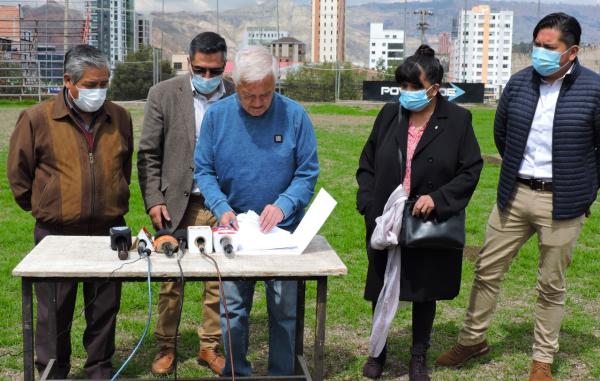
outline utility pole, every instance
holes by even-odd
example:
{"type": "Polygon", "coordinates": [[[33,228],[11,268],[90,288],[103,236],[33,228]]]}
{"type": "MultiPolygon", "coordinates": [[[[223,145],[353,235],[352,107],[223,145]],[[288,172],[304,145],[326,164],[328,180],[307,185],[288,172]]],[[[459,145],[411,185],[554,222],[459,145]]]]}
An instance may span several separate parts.
{"type": "Polygon", "coordinates": [[[220,34],[219,10],[219,0],[216,0],[216,8],[217,26],[217,34],[220,34]]]}
{"type": "Polygon", "coordinates": [[[417,24],[417,28],[420,30],[421,36],[421,44],[425,44],[426,43],[426,39],[425,34],[426,30],[429,29],[429,25],[426,20],[427,15],[428,16],[432,16],[433,12],[428,10],[422,9],[421,10],[417,10],[413,12],[414,14],[422,16],[421,17],[421,21],[417,24]]]}
{"type": "Polygon", "coordinates": [[[540,17],[541,1],[542,0],[538,0],[537,7],[537,18],[539,21],[540,17]]]}
{"type": "Polygon", "coordinates": [[[65,0],[64,12],[63,31],[64,36],[63,37],[63,51],[66,55],[66,53],[68,49],[68,36],[69,32],[68,25],[67,19],[68,21],[69,7],[69,0],[65,0]]]}
{"type": "Polygon", "coordinates": [[[407,49],[407,43],[406,45],[407,39],[407,15],[408,11],[407,0],[405,0],[404,3],[404,20],[403,24],[404,34],[404,39],[403,44],[404,42],[403,51],[403,62],[406,61],[406,57],[407,57],[406,53],[407,49]]]}

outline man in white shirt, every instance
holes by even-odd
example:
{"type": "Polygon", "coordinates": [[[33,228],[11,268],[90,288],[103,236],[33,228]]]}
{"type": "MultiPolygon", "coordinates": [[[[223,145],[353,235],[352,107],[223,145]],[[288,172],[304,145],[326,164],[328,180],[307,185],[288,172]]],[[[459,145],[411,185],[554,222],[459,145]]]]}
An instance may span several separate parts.
{"type": "MultiPolygon", "coordinates": [[[[204,204],[204,199],[193,179],[194,169],[193,156],[204,114],[210,105],[235,91],[233,84],[222,77],[225,68],[227,47],[224,39],[216,33],[205,32],[199,34],[191,41],[188,62],[188,74],[179,76],[160,83],[150,89],[144,115],[143,129],[138,152],[138,169],[140,185],[146,208],[155,229],[165,229],[170,232],[190,226],[217,224],[214,217],[204,204]]],[[[158,307],[159,314],[155,334],[160,350],[152,365],[152,373],[159,375],[171,373],[175,365],[175,344],[181,294],[181,285],[176,282],[166,282],[161,285],[158,307]]],[[[204,282],[202,323],[198,330],[200,341],[199,362],[208,365],[215,373],[220,374],[224,366],[224,358],[215,351],[221,340],[219,282],[204,282]]]]}
{"type": "Polygon", "coordinates": [[[485,337],[496,306],[502,279],[522,246],[535,234],[539,240],[539,258],[536,289],[538,297],[535,309],[534,338],[530,381],[552,381],[551,365],[558,348],[559,331],[564,314],[566,294],[565,275],[586,215],[597,194],[600,163],[598,153],[600,131],[600,76],[579,64],[577,57],[581,28],[576,19],[563,13],[553,13],[540,20],[533,32],[532,66],[513,75],[502,95],[497,109],[494,127],[495,143],[503,159],[498,190],[497,204],[490,215],[484,244],[477,260],[473,287],[464,325],[459,334],[457,345],[441,355],[436,361],[438,365],[458,367],[471,358],[486,354],[490,350],[485,337]]]}

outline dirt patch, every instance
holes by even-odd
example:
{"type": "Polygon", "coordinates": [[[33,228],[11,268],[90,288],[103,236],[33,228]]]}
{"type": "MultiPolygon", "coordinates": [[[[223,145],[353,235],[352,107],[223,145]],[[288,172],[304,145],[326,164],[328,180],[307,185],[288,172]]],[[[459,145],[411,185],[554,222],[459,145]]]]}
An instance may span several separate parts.
{"type": "Polygon", "coordinates": [[[481,246],[469,246],[465,247],[463,252],[464,258],[465,258],[474,263],[476,260],[478,256],[481,249],[481,246]]]}
{"type": "Polygon", "coordinates": [[[498,155],[493,155],[486,154],[482,155],[484,162],[484,163],[494,165],[498,165],[498,166],[502,164],[502,160],[500,156],[498,155]]]}

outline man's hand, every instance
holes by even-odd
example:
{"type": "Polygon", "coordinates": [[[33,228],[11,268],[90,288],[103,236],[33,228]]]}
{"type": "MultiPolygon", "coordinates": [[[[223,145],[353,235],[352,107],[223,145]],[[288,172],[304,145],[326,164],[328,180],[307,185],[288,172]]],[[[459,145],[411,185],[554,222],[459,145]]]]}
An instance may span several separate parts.
{"type": "Polygon", "coordinates": [[[223,226],[232,227],[236,230],[240,229],[239,228],[236,216],[234,212],[232,211],[228,211],[224,213],[223,213],[221,217],[219,222],[220,226],[223,226]]]}
{"type": "Polygon", "coordinates": [[[425,195],[420,197],[415,203],[412,212],[412,216],[422,216],[426,219],[435,208],[435,205],[433,200],[429,195],[425,195]]]}
{"type": "Polygon", "coordinates": [[[152,222],[153,226],[156,230],[164,229],[163,219],[168,222],[172,221],[171,220],[170,214],[169,214],[165,204],[159,204],[150,208],[148,212],[152,222]]]}
{"type": "Polygon", "coordinates": [[[260,216],[259,220],[261,232],[266,233],[270,231],[274,227],[282,221],[284,217],[283,211],[278,207],[269,203],[263,210],[260,216]]]}

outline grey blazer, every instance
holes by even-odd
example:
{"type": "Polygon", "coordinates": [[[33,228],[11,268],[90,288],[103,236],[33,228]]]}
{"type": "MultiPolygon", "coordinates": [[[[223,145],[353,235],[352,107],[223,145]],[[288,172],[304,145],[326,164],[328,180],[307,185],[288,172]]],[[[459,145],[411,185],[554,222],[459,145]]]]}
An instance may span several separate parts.
{"type": "MultiPolygon", "coordinates": [[[[182,219],[188,205],[193,182],[195,138],[195,112],[189,74],[175,77],[157,84],[149,90],[144,113],[142,134],[139,142],[137,168],[140,186],[145,205],[146,211],[157,204],[165,204],[171,217],[171,226],[166,226],[171,230],[177,228],[182,219]]],[[[234,86],[230,81],[224,80],[226,97],[235,91],[234,86]]]]}

